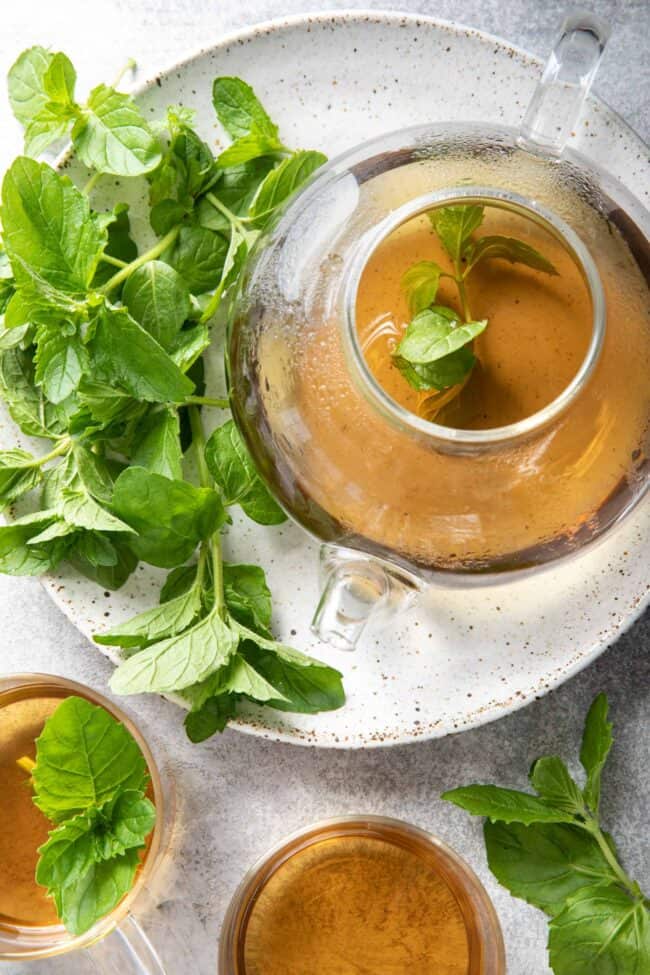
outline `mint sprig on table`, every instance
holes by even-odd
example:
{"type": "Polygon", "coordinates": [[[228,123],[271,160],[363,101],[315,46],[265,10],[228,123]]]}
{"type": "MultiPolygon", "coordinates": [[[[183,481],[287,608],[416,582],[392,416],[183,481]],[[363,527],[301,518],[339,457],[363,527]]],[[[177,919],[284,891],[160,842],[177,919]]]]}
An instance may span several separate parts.
{"type": "Polygon", "coordinates": [[[553,276],[558,273],[551,262],[525,242],[501,235],[490,235],[475,239],[473,235],[483,222],[485,206],[474,204],[454,204],[433,210],[428,214],[433,230],[439,238],[453,265],[451,273],[430,259],[411,265],[402,278],[402,286],[407,298],[412,319],[393,354],[393,362],[410,385],[418,391],[443,391],[463,383],[469,376],[477,362],[472,343],[488,326],[487,320],[472,320],[466,279],[481,260],[499,258],[525,265],[553,276]],[[452,279],[457,287],[460,310],[437,304],[436,299],[442,277],[452,279]]]}
{"type": "Polygon", "coordinates": [[[261,567],[225,563],[221,553],[221,534],[235,505],[258,524],[274,526],[286,519],[260,479],[232,420],[223,417],[209,439],[204,428],[204,411],[228,409],[227,401],[206,396],[203,359],[215,329],[224,328],[226,304],[238,283],[249,249],[283,203],[326,159],[320,152],[288,149],[251,87],[238,78],[216,78],[212,92],[216,116],[232,143],[217,155],[193,128],[193,111],[172,105],[162,120],[146,121],[132,97],[100,84],[83,103],[75,93],[75,71],[66,56],[35,47],[23,53],[9,72],[10,101],[25,130],[26,152],[33,155],[67,134],[91,175],[81,190],[64,174],[25,155],[15,160],[2,182],[0,266],[0,394],[21,431],[46,443],[40,454],[19,447],[0,452],[0,506],[26,499],[27,512],[0,530],[0,572],[31,576],[56,569],[64,560],[107,590],[121,587],[141,561],[171,570],[157,606],[95,639],[122,648],[124,658],[111,683],[121,694],[148,691],[181,693],[192,709],[186,726],[195,741],[224,728],[243,700],[309,713],[340,707],[345,701],[339,672],[271,638],[271,597],[261,567]],[[140,247],[132,234],[128,206],[118,200],[109,212],[98,212],[91,203],[96,183],[104,176],[143,176],[141,194],[149,199],[149,243],[140,247]]]}
{"type": "Polygon", "coordinates": [[[650,901],[622,867],[612,837],[603,830],[599,815],[601,775],[613,741],[606,696],[601,693],[594,701],[587,716],[580,754],[586,780],[581,787],[571,776],[564,762],[557,756],[541,757],[531,767],[530,780],[537,796],[492,785],[472,785],[448,791],[441,796],[473,814],[488,817],[483,829],[489,865],[496,878],[515,895],[549,914],[549,962],[556,975],[643,975],[650,970],[650,901]]]}
{"type": "MultiPolygon", "coordinates": [[[[39,848],[36,879],[54,900],[57,914],[67,930],[76,935],[83,934],[117,905],[131,888],[149,835],[156,822],[156,809],[145,794],[149,781],[145,760],[135,740],[125,727],[104,709],[72,695],[63,701],[48,719],[36,743],[36,763],[31,769],[35,805],[56,825],[50,832],[47,842],[39,848]]],[[[19,763],[26,768],[26,759],[19,763]]]]}

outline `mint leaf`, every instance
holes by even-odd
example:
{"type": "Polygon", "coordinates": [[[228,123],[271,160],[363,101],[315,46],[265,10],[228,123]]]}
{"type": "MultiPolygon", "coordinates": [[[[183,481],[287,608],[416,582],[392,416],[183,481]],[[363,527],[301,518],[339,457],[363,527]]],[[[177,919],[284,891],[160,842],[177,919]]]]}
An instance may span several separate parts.
{"type": "Polygon", "coordinates": [[[223,509],[215,490],[200,488],[181,480],[172,480],[139,467],[129,467],[116,480],[113,498],[113,508],[121,518],[138,533],[130,542],[134,552],[142,559],[155,565],[170,568],[188,559],[199,542],[209,537],[224,521],[223,509]]]}
{"type": "Polygon", "coordinates": [[[467,270],[474,267],[483,259],[505,259],[513,263],[520,263],[553,276],[558,274],[554,265],[533,247],[518,239],[499,235],[488,235],[481,238],[467,247],[463,255],[467,262],[467,270]]]}
{"type": "Polygon", "coordinates": [[[89,360],[86,348],[78,335],[68,335],[59,328],[49,327],[40,327],[37,336],[37,348],[34,360],[36,366],[34,379],[37,384],[41,385],[46,396],[51,402],[57,404],[62,402],[75,391],[84,371],[88,369],[89,360]]]}
{"type": "Polygon", "coordinates": [[[549,927],[549,959],[555,975],[645,975],[650,969],[650,915],[640,900],[634,901],[618,887],[611,885],[583,889],[570,898],[563,911],[553,918],[549,927]]]}
{"type": "Polygon", "coordinates": [[[83,164],[100,172],[124,176],[137,176],[152,171],[160,163],[161,155],[158,143],[145,121],[139,109],[130,95],[118,92],[102,83],[91,91],[87,103],[82,109],[72,133],[75,149],[83,164]]]}
{"type": "Polygon", "coordinates": [[[164,603],[168,601],[184,594],[193,586],[197,575],[197,564],[193,563],[188,565],[178,566],[169,573],[160,593],[160,603],[164,603]]]}
{"type": "MultiPolygon", "coordinates": [[[[262,647],[247,641],[242,644],[240,655],[250,667],[246,678],[254,689],[255,685],[250,678],[252,673],[263,680],[265,688],[271,688],[265,694],[245,691],[233,684],[233,690],[238,689],[257,700],[265,701],[277,710],[312,714],[342,707],[346,700],[339,671],[274,641],[266,641],[262,647]]],[[[251,634],[250,639],[260,643],[260,638],[251,634]]]]}
{"type": "Polygon", "coordinates": [[[68,108],[74,108],[74,92],[76,81],[76,72],[69,58],[62,51],[52,55],[48,66],[42,78],[43,88],[50,103],[68,108]]]}
{"type": "Polygon", "coordinates": [[[18,348],[11,348],[0,355],[0,394],[6,403],[12,417],[24,433],[38,437],[54,438],[63,432],[65,426],[56,407],[46,401],[41,390],[35,387],[34,367],[30,354],[18,348]]]}
{"type": "Polygon", "coordinates": [[[608,711],[608,703],[606,695],[601,693],[594,700],[587,715],[580,753],[580,760],[587,775],[587,782],[583,793],[585,802],[593,812],[597,812],[599,808],[600,796],[600,781],[602,771],[613,743],[612,723],[607,721],[608,711]]]}
{"type": "Polygon", "coordinates": [[[220,282],[228,250],[228,241],[221,235],[198,225],[194,226],[184,225],[171,249],[164,256],[165,261],[177,271],[194,294],[200,294],[214,290],[220,282]]]}
{"type": "Polygon", "coordinates": [[[402,277],[401,286],[406,295],[411,315],[415,316],[420,312],[428,308],[434,303],[437,293],[442,269],[435,261],[423,260],[411,266],[402,277]]]}
{"type": "Polygon", "coordinates": [[[50,543],[30,544],[32,540],[57,521],[56,513],[49,511],[43,511],[22,518],[6,526],[0,526],[0,572],[11,575],[38,575],[54,569],[66,555],[69,540],[55,537],[50,543]]]}
{"type": "Polygon", "coordinates": [[[0,506],[6,506],[37,485],[41,477],[41,472],[32,455],[20,449],[13,449],[5,451],[0,451],[0,506]]]}
{"type": "Polygon", "coordinates": [[[49,100],[49,96],[45,90],[43,80],[46,72],[54,56],[44,48],[39,46],[35,46],[22,52],[8,72],[8,85],[9,99],[14,116],[25,127],[39,112],[49,100]]]}
{"type": "Polygon", "coordinates": [[[140,855],[138,849],[129,849],[121,856],[105,861],[94,863],[79,881],[62,888],[60,896],[57,900],[57,911],[67,930],[73,934],[78,935],[85,933],[99,920],[111,912],[128,892],[133,885],[136,872],[140,864],[140,855]]]}
{"type": "Polygon", "coordinates": [[[142,849],[155,824],[156,816],[155,806],[139,791],[126,789],[100,806],[94,806],[68,819],[60,826],[50,832],[47,842],[38,849],[39,857],[36,873],[37,883],[48,888],[48,894],[60,901],[63,888],[79,883],[94,863],[119,857],[129,849],[142,849]]]}
{"type": "Polygon", "coordinates": [[[198,589],[192,588],[187,592],[175,597],[136,616],[109,632],[94,635],[95,642],[104,645],[115,645],[125,648],[136,648],[145,646],[149,643],[179,634],[191,626],[201,611],[201,595],[198,589]]]}
{"type": "Polygon", "coordinates": [[[87,197],[78,190],[67,177],[56,172],[48,166],[25,157],[17,157],[5,175],[2,188],[2,208],[3,238],[18,285],[31,285],[42,292],[50,286],[65,294],[85,294],[95,273],[99,259],[107,240],[106,231],[91,214],[87,197]]]}
{"type": "Polygon", "coordinates": [[[277,138],[267,135],[255,127],[250,133],[238,139],[218,156],[216,161],[218,166],[223,169],[242,164],[258,158],[277,154],[285,151],[282,144],[277,138]]]}
{"type": "Polygon", "coordinates": [[[224,503],[227,507],[238,503],[249,517],[260,524],[278,524],[287,519],[284,513],[273,499],[259,477],[249,454],[233,421],[231,419],[214,431],[206,445],[205,456],[209,469],[223,494],[224,503]]]}
{"type": "Polygon", "coordinates": [[[132,454],[132,461],[135,466],[143,467],[150,471],[171,479],[182,480],[182,453],[180,443],[180,430],[177,410],[170,408],[164,408],[156,412],[149,413],[138,427],[137,432],[138,439],[132,454]]]}
{"type": "Polygon", "coordinates": [[[54,142],[63,139],[67,133],[71,117],[71,109],[53,102],[48,102],[26,127],[24,137],[24,148],[26,156],[37,157],[54,142]]]}
{"type": "Polygon", "coordinates": [[[452,261],[459,262],[466,246],[469,242],[472,234],[482,223],[484,216],[484,206],[474,204],[466,205],[455,204],[451,206],[438,208],[428,214],[431,223],[452,261]]]}
{"type": "Polygon", "coordinates": [[[279,688],[267,681],[259,669],[240,652],[231,659],[224,673],[218,672],[217,679],[220,692],[245,696],[252,700],[260,703],[269,704],[275,700],[284,703],[289,703],[279,688]]]}
{"type": "Polygon", "coordinates": [[[256,565],[234,564],[223,562],[224,595],[229,612],[237,622],[265,636],[270,636],[271,617],[272,613],[271,596],[263,569],[256,565]]]}
{"type": "Polygon", "coordinates": [[[539,759],[533,764],[530,774],[530,782],[543,799],[554,807],[575,815],[584,812],[583,798],[580,790],[571,777],[563,761],[558,756],[547,756],[539,759]]]}
{"type": "Polygon", "coordinates": [[[474,815],[487,816],[493,821],[501,821],[507,823],[521,823],[527,825],[533,823],[574,823],[574,817],[565,811],[553,808],[540,799],[523,792],[502,788],[492,785],[471,785],[444,792],[440,798],[451,802],[474,815]]]}
{"type": "Polygon", "coordinates": [[[224,693],[220,695],[209,697],[199,708],[188,713],[184,723],[188,738],[194,743],[201,742],[224,730],[230,719],[236,716],[236,699],[230,694],[224,693]]]}
{"type": "Polygon", "coordinates": [[[602,883],[615,883],[616,878],[593,837],[576,826],[560,824],[535,824],[527,826],[517,823],[484,823],[484,835],[489,867],[496,879],[514,895],[552,915],[559,914],[569,897],[582,888],[602,883]]]}
{"type": "Polygon", "coordinates": [[[281,162],[279,166],[271,170],[264,180],[251,208],[251,216],[258,226],[264,224],[275,209],[283,203],[300,187],[311,177],[313,173],[327,161],[327,157],[322,153],[315,151],[300,150],[281,162]]]}
{"type": "Polygon", "coordinates": [[[97,460],[83,447],[77,446],[57,469],[57,478],[51,478],[46,482],[47,500],[55,514],[69,526],[92,531],[125,532],[133,533],[131,527],[103,507],[110,499],[110,488],[100,475],[97,460]]]}
{"type": "Polygon", "coordinates": [[[202,681],[227,663],[237,650],[238,637],[223,620],[216,609],[203,619],[179,635],[164,640],[138,652],[120,665],[113,674],[110,684],[113,691],[119,694],[133,694],[148,691],[163,693],[180,690],[202,681]]]}
{"type": "Polygon", "coordinates": [[[156,340],[133,319],[124,308],[102,309],[97,319],[94,337],[89,346],[94,365],[94,378],[108,384],[117,384],[133,397],[150,402],[182,402],[194,391],[194,385],[182,372],[156,340]]]}
{"type": "Polygon", "coordinates": [[[233,139],[237,139],[248,134],[255,129],[259,132],[272,138],[278,138],[278,128],[272,121],[256,96],[251,86],[237,77],[219,77],[214,80],[212,94],[214,107],[220,123],[233,139]]]}
{"type": "Polygon", "coordinates": [[[420,391],[437,390],[443,390],[461,383],[476,364],[476,357],[466,346],[453,353],[438,360],[424,365],[413,364],[399,356],[394,356],[393,363],[399,370],[412,387],[420,391]]]}
{"type": "Polygon", "coordinates": [[[95,805],[101,805],[124,790],[143,790],[147,780],[146,764],[138,745],[126,728],[101,707],[77,697],[69,697],[62,702],[48,720],[36,742],[36,764],[32,776],[35,793],[34,802],[47,817],[55,822],[60,822],[95,805]]]}
{"type": "Polygon", "coordinates": [[[38,848],[39,858],[36,871],[36,882],[47,888],[49,896],[55,896],[55,889],[78,882],[90,868],[94,861],[94,843],[93,830],[95,826],[95,811],[92,807],[88,810],[71,817],[60,826],[49,833],[47,842],[38,848]]]}
{"type": "Polygon", "coordinates": [[[486,329],[487,321],[471,322],[455,327],[447,318],[432,310],[427,309],[417,314],[407,328],[404,336],[397,347],[395,354],[413,365],[427,365],[452,354],[471,342],[486,329]]]}
{"type": "Polygon", "coordinates": [[[190,296],[189,291],[182,277],[167,263],[155,260],[146,263],[131,274],[123,288],[122,299],[130,314],[164,349],[168,350],[190,312],[190,296]]]}
{"type": "Polygon", "coordinates": [[[95,564],[87,559],[83,544],[84,536],[82,535],[77,543],[76,535],[71,548],[66,554],[66,559],[81,573],[98,584],[102,589],[115,590],[120,588],[132,573],[138,564],[138,559],[126,543],[113,538],[110,545],[118,558],[114,565],[106,566],[95,564]]]}

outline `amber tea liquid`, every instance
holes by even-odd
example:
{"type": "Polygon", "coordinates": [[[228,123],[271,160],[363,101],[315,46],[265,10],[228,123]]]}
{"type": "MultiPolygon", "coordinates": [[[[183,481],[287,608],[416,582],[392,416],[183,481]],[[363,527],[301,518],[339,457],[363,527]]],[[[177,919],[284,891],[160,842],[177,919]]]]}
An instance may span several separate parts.
{"type": "MultiPolygon", "coordinates": [[[[284,321],[266,334],[263,354],[268,424],[299,488],[289,499],[303,524],[327,541],[364,548],[426,570],[476,574],[530,568],[571,552],[622,515],[646,478],[650,444],[650,305],[641,256],[634,256],[621,230],[572,193],[554,200],[561,217],[571,210],[603,283],[607,318],[604,343],[592,374],[559,418],[524,439],[471,452],[440,446],[379,411],[365,388],[367,381],[340,337],[349,328],[356,328],[366,364],[380,387],[409,412],[449,428],[490,430],[531,417],[567,389],[585,359],[593,334],[592,300],[580,267],[561,238],[531,216],[486,203],[484,223],[474,234],[502,234],[524,240],[553,262],[559,273],[554,277],[502,259],[485,260],[470,273],[467,283],[472,319],[487,318],[489,324],[474,346],[479,361],[462,390],[442,404],[412,389],[393,364],[391,354],[411,318],[401,286],[402,274],[417,261],[432,259],[451,272],[451,265],[425,215],[408,220],[380,243],[361,272],[351,320],[332,299],[320,321],[315,298],[308,331],[298,351],[292,348],[284,321]],[[286,375],[295,375],[293,386],[287,386],[286,375]]],[[[366,193],[379,210],[388,210],[393,195],[402,201],[409,166],[380,178],[366,193]]],[[[499,180],[523,177],[532,161],[500,161],[499,180]]],[[[430,171],[412,167],[414,198],[421,183],[447,178],[432,162],[430,171]]],[[[443,277],[437,301],[460,310],[455,283],[443,277]]],[[[285,470],[279,488],[290,479],[285,470]]],[[[456,172],[446,174],[452,185],[456,172]]]]}
{"type": "Polygon", "coordinates": [[[37,848],[45,842],[52,825],[34,804],[29,775],[16,763],[22,756],[35,760],[35,740],[39,735],[45,722],[68,694],[65,690],[44,686],[20,687],[0,695],[0,925],[20,928],[59,924],[52,899],[47,897],[45,889],[35,882],[35,870],[38,857],[37,848]]]}

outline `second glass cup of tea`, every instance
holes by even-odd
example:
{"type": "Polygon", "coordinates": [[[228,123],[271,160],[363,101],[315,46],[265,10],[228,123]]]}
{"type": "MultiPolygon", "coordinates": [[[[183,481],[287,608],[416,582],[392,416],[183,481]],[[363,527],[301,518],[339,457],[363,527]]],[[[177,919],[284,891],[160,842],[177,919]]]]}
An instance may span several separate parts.
{"type": "Polygon", "coordinates": [[[384,975],[505,975],[504,945],[496,913],[478,878],[456,853],[432,835],[407,823],[378,816],[348,816],[321,822],[284,840],[252,868],[236,891],[225,918],[220,945],[218,975],[329,975],[356,970],[384,975]]]}
{"type": "MultiPolygon", "coordinates": [[[[325,641],[342,648],[353,648],[368,618],[407,605],[424,585],[468,586],[507,581],[583,550],[619,523],[640,502],[648,488],[650,421],[650,296],[644,268],[648,269],[650,217],[641,204],[616,181],[565,144],[601,56],[606,32],[599,20],[582,14],[565,25],[521,129],[455,122],[411,128],[376,139],[335,159],[296,197],[260,240],[233,307],[227,358],[233,414],[261,473],[285,510],[322,544],[322,593],[313,628],[325,641]],[[506,388],[498,390],[504,409],[463,427],[463,416],[425,416],[402,404],[372,357],[369,341],[383,322],[377,301],[392,274],[396,303],[401,299],[398,274],[427,253],[390,246],[397,239],[417,241],[416,224],[438,208],[479,204],[496,227],[517,221],[530,240],[545,239],[561,269],[560,277],[534,285],[547,301],[558,280],[565,285],[560,329],[551,311],[538,316],[540,345],[536,359],[534,335],[518,331],[516,314],[510,315],[509,336],[490,325],[476,343],[501,344],[516,371],[525,409],[508,417],[506,388]]],[[[523,276],[520,316],[533,314],[532,282],[523,276]]],[[[483,274],[517,274],[509,264],[483,274]]],[[[473,316],[486,319],[479,294],[473,316]]]]}
{"type": "Polygon", "coordinates": [[[158,955],[141,926],[137,916],[148,907],[154,892],[171,831],[172,799],[169,785],[162,776],[150,748],[133,722],[109,700],[87,687],[57,676],[40,674],[0,677],[0,860],[0,961],[25,961],[45,958],[86,948],[102,941],[91,953],[97,971],[119,971],[125,975],[166,975],[158,955]],[[136,741],[145,760],[150,778],[149,794],[156,810],[156,822],[132,889],[112,911],[81,936],[71,935],[58,920],[52,902],[34,878],[38,846],[45,842],[50,824],[32,802],[31,789],[26,788],[25,773],[16,760],[24,756],[34,760],[35,742],[47,719],[64,699],[74,695],[100,706],[124,725],[136,741]]]}

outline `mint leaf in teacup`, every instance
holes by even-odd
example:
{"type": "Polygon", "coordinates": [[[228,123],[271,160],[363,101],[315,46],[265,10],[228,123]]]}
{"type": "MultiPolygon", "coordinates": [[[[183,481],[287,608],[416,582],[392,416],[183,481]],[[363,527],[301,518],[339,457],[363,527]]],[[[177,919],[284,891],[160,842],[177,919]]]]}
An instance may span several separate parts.
{"type": "Polygon", "coordinates": [[[54,900],[58,916],[69,931],[76,935],[84,933],[116,906],[131,887],[148,837],[155,825],[156,809],[145,793],[149,778],[145,760],[136,741],[127,729],[104,709],[76,696],[64,700],[47,721],[36,743],[36,762],[31,772],[35,803],[47,817],[60,825],[50,831],[47,841],[39,849],[36,879],[54,900]]]}

